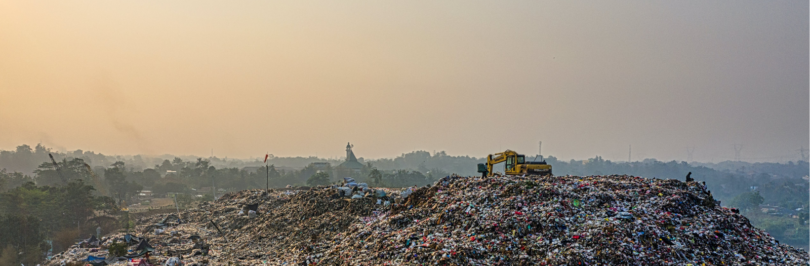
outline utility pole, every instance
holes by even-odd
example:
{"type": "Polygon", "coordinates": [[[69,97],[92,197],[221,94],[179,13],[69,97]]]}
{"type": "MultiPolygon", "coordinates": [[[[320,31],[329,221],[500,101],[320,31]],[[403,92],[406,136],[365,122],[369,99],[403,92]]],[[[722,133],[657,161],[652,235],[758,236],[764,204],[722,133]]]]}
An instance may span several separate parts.
{"type": "Polygon", "coordinates": [[[632,147],[633,146],[629,145],[628,159],[628,163],[631,162],[632,147]]]}
{"type": "Polygon", "coordinates": [[[743,146],[742,144],[734,144],[735,154],[735,161],[740,161],[741,159],[741,150],[743,146]]]}
{"type": "Polygon", "coordinates": [[[269,197],[269,164],[266,163],[266,193],[269,197]]]}
{"type": "Polygon", "coordinates": [[[269,156],[269,150],[266,154],[264,162],[265,162],[266,166],[266,193],[269,198],[269,164],[267,161],[267,160],[269,156]]]}

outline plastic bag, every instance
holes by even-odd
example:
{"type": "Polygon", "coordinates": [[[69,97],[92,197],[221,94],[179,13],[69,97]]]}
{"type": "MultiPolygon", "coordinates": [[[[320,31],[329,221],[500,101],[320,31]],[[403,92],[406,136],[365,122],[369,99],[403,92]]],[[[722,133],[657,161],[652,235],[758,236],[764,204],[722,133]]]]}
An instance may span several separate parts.
{"type": "Polygon", "coordinates": [[[402,191],[401,195],[403,198],[407,198],[409,195],[413,193],[412,188],[410,188],[406,189],[403,193],[402,191]]]}

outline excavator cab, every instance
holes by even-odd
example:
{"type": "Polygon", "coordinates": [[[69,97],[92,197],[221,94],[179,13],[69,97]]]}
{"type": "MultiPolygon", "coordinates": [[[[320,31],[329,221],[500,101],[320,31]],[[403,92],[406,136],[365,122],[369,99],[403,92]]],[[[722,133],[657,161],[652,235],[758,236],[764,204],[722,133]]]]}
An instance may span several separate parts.
{"type": "Polygon", "coordinates": [[[515,156],[508,156],[506,160],[505,171],[514,170],[515,166],[515,156]]]}

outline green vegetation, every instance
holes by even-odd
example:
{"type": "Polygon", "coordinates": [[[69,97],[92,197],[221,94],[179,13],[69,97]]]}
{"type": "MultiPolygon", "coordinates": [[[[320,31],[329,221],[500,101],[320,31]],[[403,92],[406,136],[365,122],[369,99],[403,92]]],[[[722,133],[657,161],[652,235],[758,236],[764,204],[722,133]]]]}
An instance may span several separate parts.
{"type": "Polygon", "coordinates": [[[42,259],[41,252],[45,246],[44,240],[43,227],[40,223],[38,218],[30,215],[8,215],[4,216],[0,216],[0,224],[4,225],[0,227],[0,242],[5,245],[0,261],[13,262],[16,264],[2,264],[5,265],[17,265],[20,263],[34,265],[42,259]]]}
{"type": "Polygon", "coordinates": [[[329,180],[329,174],[325,172],[319,172],[317,173],[312,175],[308,178],[306,183],[310,186],[327,185],[330,183],[329,180]]]}
{"type": "MultiPolygon", "coordinates": [[[[795,219],[787,215],[776,215],[762,212],[758,209],[751,209],[753,210],[740,212],[748,218],[753,225],[764,230],[773,236],[782,243],[793,245],[799,247],[807,248],[810,234],[806,220],[799,219],[795,219]]],[[[807,216],[806,211],[801,214],[807,216]]]]}
{"type": "Polygon", "coordinates": [[[374,167],[368,175],[369,180],[371,180],[373,185],[378,186],[381,184],[382,178],[382,173],[377,169],[375,168],[374,167]]]}
{"type": "Polygon", "coordinates": [[[729,203],[729,206],[738,208],[742,210],[748,210],[757,209],[759,205],[764,202],[764,198],[760,195],[758,191],[753,191],[751,192],[747,192],[740,194],[732,199],[729,203]]]}
{"type": "Polygon", "coordinates": [[[113,241],[108,247],[109,253],[115,256],[125,256],[127,253],[127,247],[126,243],[113,241]]]}

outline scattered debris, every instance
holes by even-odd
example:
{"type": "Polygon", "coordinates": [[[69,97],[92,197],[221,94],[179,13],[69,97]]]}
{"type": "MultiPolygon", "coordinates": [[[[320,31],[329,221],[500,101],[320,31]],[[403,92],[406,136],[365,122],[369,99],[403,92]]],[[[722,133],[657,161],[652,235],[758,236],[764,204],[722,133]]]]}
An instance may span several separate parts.
{"type": "MultiPolygon", "coordinates": [[[[722,207],[700,183],[625,176],[575,176],[541,177],[537,176],[475,177],[450,176],[437,181],[433,186],[401,190],[370,188],[361,185],[275,190],[248,190],[226,194],[216,201],[181,213],[176,217],[158,215],[138,220],[137,236],[117,234],[101,238],[99,246],[104,247],[114,240],[130,243],[132,250],[145,244],[152,248],[150,261],[156,265],[539,265],[712,265],[774,264],[779,265],[807,265],[809,255],[803,250],[781,244],[765,232],[752,226],[738,211],[722,207]]],[[[110,259],[103,248],[85,248],[75,244],[71,249],[54,257],[47,265],[102,258],[113,263],[124,263],[126,259],[110,259]]]]}

